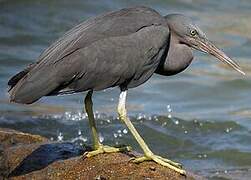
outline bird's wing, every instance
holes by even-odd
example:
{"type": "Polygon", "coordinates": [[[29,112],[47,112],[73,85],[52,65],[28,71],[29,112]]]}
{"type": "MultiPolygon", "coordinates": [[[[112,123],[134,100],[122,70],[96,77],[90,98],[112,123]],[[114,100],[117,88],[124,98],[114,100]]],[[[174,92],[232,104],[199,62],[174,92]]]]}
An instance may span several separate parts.
{"type": "Polygon", "coordinates": [[[157,67],[168,41],[169,33],[168,27],[164,25],[151,25],[149,26],[143,27],[139,30],[128,35],[105,38],[94,42],[88,46],[79,49],[67,55],[60,60],[50,64],[39,63],[39,69],[33,68],[21,82],[16,85],[10,93],[12,101],[23,103],[31,103],[46,95],[62,93],[83,91],[89,89],[98,90],[114,86],[129,87],[134,87],[146,81],[154,72],[157,67]]]}
{"type": "Polygon", "coordinates": [[[96,41],[107,38],[112,37],[122,36],[137,32],[139,30],[144,27],[150,26],[152,24],[161,24],[165,21],[161,15],[153,9],[145,7],[134,7],[132,8],[127,8],[112,12],[92,18],[87,20],[70,30],[64,35],[43,52],[38,59],[38,61],[26,68],[22,71],[11,78],[8,83],[10,90],[32,69],[39,69],[41,65],[48,64],[52,64],[63,59],[76,51],[89,45],[96,41]]]}
{"type": "Polygon", "coordinates": [[[161,15],[153,9],[145,7],[135,7],[131,8],[127,8],[112,12],[92,18],[80,24],[69,31],[40,55],[39,62],[48,63],[53,63],[67,56],[77,50],[85,47],[96,41],[107,38],[112,37],[128,35],[137,31],[144,27],[149,26],[153,24],[161,24],[165,22],[165,21],[161,15]]]}
{"type": "Polygon", "coordinates": [[[73,92],[84,91],[90,89],[99,90],[115,86],[119,86],[122,88],[130,88],[138,86],[144,82],[154,73],[167,46],[169,35],[169,31],[168,27],[160,25],[150,25],[152,26],[145,27],[134,33],[126,36],[112,37],[98,41],[85,48],[80,49],[69,56],[67,61],[70,61],[67,68],[64,62],[59,62],[58,66],[61,66],[62,74],[64,76],[61,80],[69,79],[66,88],[61,88],[55,93],[68,92],[66,91],[73,92]],[[68,74],[64,72],[68,68],[68,74]],[[74,76],[74,80],[70,79],[74,76]]]}

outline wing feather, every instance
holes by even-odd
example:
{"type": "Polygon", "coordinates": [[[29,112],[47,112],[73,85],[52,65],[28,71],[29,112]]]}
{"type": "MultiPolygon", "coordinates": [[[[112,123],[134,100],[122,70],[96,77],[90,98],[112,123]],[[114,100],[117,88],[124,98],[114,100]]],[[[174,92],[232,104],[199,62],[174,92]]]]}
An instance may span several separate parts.
{"type": "Polygon", "coordinates": [[[80,24],[66,33],[63,37],[53,44],[39,57],[39,61],[46,63],[52,63],[59,60],[78,49],[83,48],[87,46],[96,41],[107,38],[111,37],[122,36],[137,32],[139,29],[149,26],[153,24],[157,25],[159,24],[163,24],[165,21],[161,15],[153,9],[145,7],[134,7],[132,8],[125,8],[118,11],[112,12],[92,18],[80,24]]]}

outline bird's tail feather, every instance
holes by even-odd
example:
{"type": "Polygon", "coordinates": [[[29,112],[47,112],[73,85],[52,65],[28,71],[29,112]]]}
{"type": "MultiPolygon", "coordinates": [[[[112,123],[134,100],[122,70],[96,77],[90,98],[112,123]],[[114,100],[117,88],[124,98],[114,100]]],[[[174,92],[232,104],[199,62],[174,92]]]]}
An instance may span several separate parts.
{"type": "Polygon", "coordinates": [[[27,73],[35,66],[35,63],[31,63],[33,64],[30,64],[22,71],[18,73],[12,77],[11,78],[8,82],[8,84],[10,87],[9,91],[23,78],[24,78],[27,73]]]}
{"type": "Polygon", "coordinates": [[[55,81],[52,74],[50,72],[45,75],[41,69],[39,71],[32,73],[25,73],[25,74],[21,72],[11,78],[8,84],[11,86],[9,91],[10,97],[10,101],[13,102],[25,104],[30,104],[36,101],[42,97],[48,94],[57,88],[58,84],[55,81]]]}

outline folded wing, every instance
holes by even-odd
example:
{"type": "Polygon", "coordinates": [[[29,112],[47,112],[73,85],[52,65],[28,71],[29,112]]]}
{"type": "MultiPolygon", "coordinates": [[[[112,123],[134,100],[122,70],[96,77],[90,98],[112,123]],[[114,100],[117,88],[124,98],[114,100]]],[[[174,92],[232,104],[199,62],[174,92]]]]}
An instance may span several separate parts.
{"type": "Polygon", "coordinates": [[[50,95],[83,91],[89,89],[95,89],[97,90],[124,84],[129,87],[135,86],[140,83],[132,80],[141,78],[143,71],[138,73],[135,69],[141,66],[146,69],[151,69],[152,64],[158,63],[157,59],[166,43],[169,31],[162,18],[158,13],[148,8],[141,7],[137,8],[124,9],[91,19],[79,25],[71,30],[51,46],[39,57],[39,61],[15,76],[9,81],[11,100],[20,103],[31,103],[37,100],[43,96],[50,95]],[[141,61],[143,55],[144,61],[141,61]]]}

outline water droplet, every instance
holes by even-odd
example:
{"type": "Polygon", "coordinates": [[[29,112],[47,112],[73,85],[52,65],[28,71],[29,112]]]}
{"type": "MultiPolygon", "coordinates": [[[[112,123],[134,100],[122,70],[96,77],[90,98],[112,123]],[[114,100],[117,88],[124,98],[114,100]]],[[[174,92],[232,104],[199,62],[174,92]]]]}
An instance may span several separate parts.
{"type": "Polygon", "coordinates": [[[226,128],[225,132],[228,133],[233,129],[231,128],[226,128]]]}
{"type": "Polygon", "coordinates": [[[170,109],[171,107],[170,103],[168,106],[167,104],[167,109],[170,109]]]}
{"type": "Polygon", "coordinates": [[[105,121],[108,123],[112,122],[108,119],[105,121]]]}
{"type": "Polygon", "coordinates": [[[153,117],[155,121],[159,121],[158,117],[156,116],[153,117]]]}
{"type": "Polygon", "coordinates": [[[117,135],[119,134],[115,133],[112,135],[116,138],[119,136],[117,135]]]}
{"type": "Polygon", "coordinates": [[[103,137],[100,133],[99,136],[99,141],[100,143],[104,142],[104,135],[103,137]]]}
{"type": "Polygon", "coordinates": [[[127,134],[128,132],[127,128],[126,130],[125,128],[123,131],[124,134],[127,134]]]}
{"type": "Polygon", "coordinates": [[[138,114],[136,118],[137,120],[141,120],[147,117],[143,114],[138,114]]]}
{"type": "Polygon", "coordinates": [[[63,136],[61,132],[60,132],[57,138],[58,141],[62,141],[63,140],[63,136]]]}
{"type": "Polygon", "coordinates": [[[117,130],[118,133],[121,133],[121,130],[117,130]]]}
{"type": "Polygon", "coordinates": [[[206,158],[207,158],[207,154],[204,154],[203,157],[206,158]]]}
{"type": "Polygon", "coordinates": [[[78,130],[78,135],[80,136],[82,134],[81,130],[78,130]]]}
{"type": "Polygon", "coordinates": [[[186,130],[183,132],[186,134],[189,132],[186,130]]]}
{"type": "Polygon", "coordinates": [[[84,142],[87,142],[88,140],[88,138],[86,137],[81,137],[83,138],[79,138],[84,142]]]}
{"type": "Polygon", "coordinates": [[[52,141],[54,141],[54,138],[52,137],[49,139],[52,141]]]}
{"type": "Polygon", "coordinates": [[[172,115],[170,114],[168,114],[168,118],[171,119],[172,117],[172,115]]]}
{"type": "Polygon", "coordinates": [[[226,174],[229,172],[226,170],[223,172],[226,174]]]}
{"type": "Polygon", "coordinates": [[[122,138],[122,134],[118,134],[120,138],[121,136],[122,138]]]}
{"type": "Polygon", "coordinates": [[[177,121],[176,119],[175,124],[178,125],[179,123],[178,119],[177,121]]]}
{"type": "Polygon", "coordinates": [[[165,122],[161,125],[164,126],[168,125],[167,124],[167,122],[165,122]]]}

